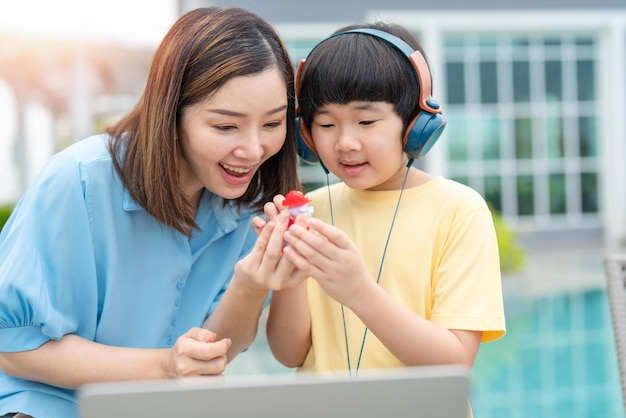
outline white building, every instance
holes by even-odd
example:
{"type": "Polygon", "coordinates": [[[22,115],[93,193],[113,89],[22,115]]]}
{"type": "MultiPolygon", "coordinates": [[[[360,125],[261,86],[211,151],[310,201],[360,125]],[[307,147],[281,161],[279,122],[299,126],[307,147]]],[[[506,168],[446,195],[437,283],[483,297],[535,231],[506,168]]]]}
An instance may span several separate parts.
{"type": "MultiPolygon", "coordinates": [[[[626,81],[626,5],[622,0],[584,1],[535,0],[505,2],[448,0],[435,2],[401,0],[381,2],[360,0],[301,2],[278,0],[264,1],[181,1],[182,9],[204,5],[236,5],[253,10],[274,23],[287,43],[295,63],[306,56],[313,45],[343,25],[378,20],[400,23],[411,29],[421,41],[433,69],[434,95],[443,105],[449,124],[442,138],[420,164],[429,171],[457,179],[480,191],[522,236],[531,236],[541,240],[548,236],[602,237],[608,248],[626,245],[626,81]]],[[[322,170],[316,170],[314,176],[322,176],[322,170]]],[[[310,168],[306,168],[305,177],[309,178],[310,168]]]]}
{"type": "MultiPolygon", "coordinates": [[[[505,2],[483,1],[473,2],[471,8],[462,0],[443,0],[434,4],[419,0],[389,0],[383,3],[372,0],[298,2],[282,0],[257,1],[253,0],[223,1],[179,0],[179,12],[205,5],[236,5],[255,11],[276,26],[290,49],[294,63],[305,57],[313,45],[343,25],[378,20],[400,23],[411,29],[421,41],[432,66],[435,96],[443,106],[449,124],[440,141],[419,164],[429,171],[465,182],[483,194],[488,200],[522,236],[539,238],[575,235],[576,239],[599,238],[608,248],[626,246],[626,103],[626,4],[621,0],[576,1],[534,0],[505,2]]],[[[143,87],[142,71],[146,71],[152,47],[145,47],[145,54],[130,53],[120,54],[120,61],[132,64],[134,82],[129,83],[128,69],[113,67],[111,79],[125,81],[126,87],[116,96],[105,95],[108,85],[92,87],[90,92],[74,88],[94,79],[93,56],[110,57],[113,52],[90,54],[85,62],[76,57],[65,94],[68,100],[66,115],[57,115],[27,129],[53,130],[52,141],[60,144],[84,136],[107,113],[119,114],[132,104],[143,87]],[[141,63],[137,65],[129,60],[139,55],[141,63]]],[[[30,164],[14,164],[12,144],[0,136],[0,203],[20,193],[14,180],[30,176],[51,152],[49,144],[30,144],[30,164]]],[[[324,181],[322,171],[315,167],[302,167],[303,181],[324,181]]],[[[26,137],[44,137],[42,133],[17,132],[27,146],[26,137]]],[[[0,97],[4,87],[0,67],[0,97]]]]}

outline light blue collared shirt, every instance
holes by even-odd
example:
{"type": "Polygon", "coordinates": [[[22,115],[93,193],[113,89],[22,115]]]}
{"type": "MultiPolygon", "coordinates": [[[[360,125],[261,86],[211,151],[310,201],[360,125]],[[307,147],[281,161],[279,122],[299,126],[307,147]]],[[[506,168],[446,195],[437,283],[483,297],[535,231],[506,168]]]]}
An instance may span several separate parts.
{"type": "MultiPolygon", "coordinates": [[[[0,352],[14,352],[35,349],[47,341],[60,339],[64,334],[75,334],[92,341],[112,346],[162,348],[173,346],[178,337],[194,326],[200,326],[218,303],[232,276],[234,264],[250,251],[257,237],[251,225],[252,210],[240,211],[205,189],[195,218],[202,231],[195,231],[191,238],[159,223],[132,199],[113,168],[106,135],[97,135],[76,143],[51,158],[22,198],[0,234],[0,352]]],[[[71,418],[77,415],[74,391],[9,377],[0,372],[0,414],[19,411],[38,417],[53,418],[71,418]]]]}

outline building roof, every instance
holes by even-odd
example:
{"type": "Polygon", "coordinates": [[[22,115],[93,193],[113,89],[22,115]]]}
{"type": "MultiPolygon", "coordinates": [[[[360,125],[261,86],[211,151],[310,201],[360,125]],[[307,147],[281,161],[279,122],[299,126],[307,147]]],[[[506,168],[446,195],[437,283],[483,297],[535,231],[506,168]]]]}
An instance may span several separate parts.
{"type": "Polygon", "coordinates": [[[386,0],[382,2],[378,0],[319,0],[315,1],[301,0],[266,0],[262,2],[255,0],[226,0],[208,1],[197,0],[188,2],[197,7],[203,3],[218,6],[239,6],[253,11],[274,24],[305,22],[358,22],[363,20],[364,16],[374,10],[423,10],[427,11],[492,10],[533,9],[621,9],[626,10],[626,2],[622,0],[511,0],[504,2],[500,0],[478,0],[470,3],[466,0],[440,0],[436,2],[421,0],[386,0]]]}

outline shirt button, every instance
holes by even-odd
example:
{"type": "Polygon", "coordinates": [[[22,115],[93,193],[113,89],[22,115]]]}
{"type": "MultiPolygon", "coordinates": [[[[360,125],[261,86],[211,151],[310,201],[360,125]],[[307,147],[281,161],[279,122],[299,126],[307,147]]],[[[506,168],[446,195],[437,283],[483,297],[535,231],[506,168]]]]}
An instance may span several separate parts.
{"type": "Polygon", "coordinates": [[[175,326],[176,322],[176,317],[172,317],[170,322],[172,326],[175,326]]]}
{"type": "Polygon", "coordinates": [[[166,344],[169,346],[172,346],[174,342],[173,338],[170,336],[168,336],[166,340],[166,344]]]}
{"type": "Polygon", "coordinates": [[[184,283],[184,281],[180,280],[179,280],[176,285],[177,289],[181,289],[183,287],[184,283]]]}
{"type": "Polygon", "coordinates": [[[180,297],[176,297],[174,303],[177,308],[180,304],[180,297]]]}

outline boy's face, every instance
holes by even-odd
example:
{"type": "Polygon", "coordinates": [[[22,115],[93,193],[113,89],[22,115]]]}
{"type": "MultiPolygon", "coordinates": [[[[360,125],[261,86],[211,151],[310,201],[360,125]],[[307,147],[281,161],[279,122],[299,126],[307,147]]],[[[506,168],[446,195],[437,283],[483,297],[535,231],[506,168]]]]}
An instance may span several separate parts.
{"type": "Polygon", "coordinates": [[[326,104],[318,109],[313,119],[311,127],[311,135],[317,151],[325,166],[351,188],[363,190],[396,190],[401,188],[408,159],[402,148],[403,125],[401,117],[396,113],[392,104],[385,102],[359,102],[345,104],[326,104]]]}

